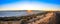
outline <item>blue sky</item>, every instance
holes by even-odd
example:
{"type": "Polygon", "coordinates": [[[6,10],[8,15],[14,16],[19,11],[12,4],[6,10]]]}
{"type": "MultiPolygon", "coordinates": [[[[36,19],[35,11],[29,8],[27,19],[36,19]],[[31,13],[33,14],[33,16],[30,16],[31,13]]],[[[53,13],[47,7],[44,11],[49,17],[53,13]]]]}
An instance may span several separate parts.
{"type": "Polygon", "coordinates": [[[0,3],[3,4],[12,3],[20,1],[28,1],[33,2],[34,1],[38,2],[42,2],[54,4],[60,4],[60,0],[0,0],[0,3]]]}
{"type": "Polygon", "coordinates": [[[43,10],[41,9],[46,10],[47,8],[47,10],[51,9],[49,10],[53,9],[57,9],[55,10],[60,9],[59,5],[60,7],[60,0],[0,0],[0,4],[1,6],[0,10],[22,10],[20,9],[25,10],[30,10],[28,9],[33,10],[33,9],[38,10],[43,10]]]}

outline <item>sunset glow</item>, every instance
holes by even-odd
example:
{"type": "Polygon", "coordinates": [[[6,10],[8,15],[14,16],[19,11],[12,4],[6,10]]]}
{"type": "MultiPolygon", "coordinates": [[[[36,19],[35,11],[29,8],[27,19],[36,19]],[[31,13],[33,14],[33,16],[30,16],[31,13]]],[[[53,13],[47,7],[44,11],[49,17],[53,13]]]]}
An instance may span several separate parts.
{"type": "Polygon", "coordinates": [[[27,10],[28,13],[31,13],[33,11],[31,10],[27,10]]]}

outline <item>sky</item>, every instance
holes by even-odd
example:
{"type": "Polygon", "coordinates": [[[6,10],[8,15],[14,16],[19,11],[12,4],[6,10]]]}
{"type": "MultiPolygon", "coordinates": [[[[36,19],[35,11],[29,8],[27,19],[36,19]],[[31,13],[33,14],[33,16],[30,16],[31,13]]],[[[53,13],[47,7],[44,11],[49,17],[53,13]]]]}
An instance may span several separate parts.
{"type": "Polygon", "coordinates": [[[60,10],[60,6],[59,8],[60,4],[60,0],[0,0],[0,11],[7,10],[60,10]]]}

